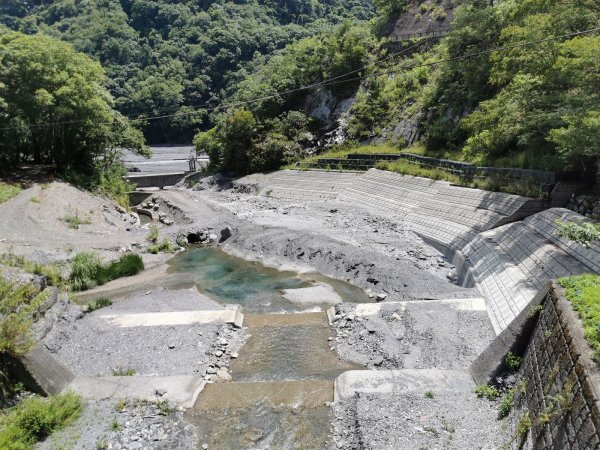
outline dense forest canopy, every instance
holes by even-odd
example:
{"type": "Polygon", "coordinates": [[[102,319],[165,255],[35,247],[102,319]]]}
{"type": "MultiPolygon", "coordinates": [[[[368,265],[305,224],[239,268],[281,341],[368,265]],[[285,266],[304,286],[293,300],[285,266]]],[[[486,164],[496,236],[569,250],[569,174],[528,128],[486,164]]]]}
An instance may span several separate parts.
{"type": "Polygon", "coordinates": [[[207,124],[206,108],[217,105],[237,81],[245,76],[247,63],[255,58],[270,54],[290,43],[326,30],[346,18],[365,20],[373,16],[374,8],[370,0],[240,0],[236,1],[214,0],[50,0],[3,0],[0,10],[0,22],[11,28],[28,34],[39,32],[67,41],[77,49],[97,59],[104,67],[110,80],[108,87],[115,98],[116,106],[121,113],[131,117],[170,116],[146,122],[144,130],[149,142],[189,142],[195,130],[207,124]]]}
{"type": "Polygon", "coordinates": [[[0,5],[1,26],[30,34],[49,35],[66,42],[100,62],[106,72],[105,85],[114,98],[114,106],[125,117],[148,119],[139,123],[150,142],[190,141],[195,133],[197,149],[209,152],[213,168],[241,173],[277,168],[302,158],[308,148],[318,150],[323,125],[314,115],[315,99],[351,105],[335,132],[349,143],[387,142],[398,147],[409,145],[402,129],[411,128],[429,153],[485,164],[561,170],[581,169],[597,165],[600,152],[600,57],[600,0],[573,0],[565,3],[548,0],[322,0],[167,1],[163,0],[64,0],[48,1],[8,0],[0,5]],[[443,39],[409,40],[392,47],[380,34],[383,25],[400,17],[427,28],[427,23],[442,17],[444,9],[452,8],[452,29],[443,39]]]}

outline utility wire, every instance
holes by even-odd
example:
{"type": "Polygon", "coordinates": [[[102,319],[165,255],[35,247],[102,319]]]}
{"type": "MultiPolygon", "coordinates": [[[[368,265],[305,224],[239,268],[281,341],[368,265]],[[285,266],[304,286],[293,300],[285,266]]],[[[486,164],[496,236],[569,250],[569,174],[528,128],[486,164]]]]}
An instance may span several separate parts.
{"type": "MultiPolygon", "coordinates": [[[[394,73],[398,73],[398,69],[392,69],[354,78],[340,80],[340,78],[369,68],[369,65],[364,67],[326,80],[301,87],[279,92],[269,95],[255,98],[251,100],[226,103],[221,104],[215,107],[203,108],[206,111],[213,111],[252,104],[281,97],[281,96],[312,89],[316,87],[337,85],[337,84],[366,79],[370,77],[394,73]]],[[[600,27],[547,38],[524,42],[477,52],[455,57],[443,59],[426,63],[408,65],[400,70],[410,70],[421,67],[430,67],[454,61],[459,61],[488,54],[500,52],[542,43],[594,33],[600,31],[600,27]]],[[[131,122],[149,121],[195,114],[199,111],[188,112],[153,116],[142,118],[129,118],[131,122]]],[[[80,123],[87,122],[86,120],[71,120],[73,121],[52,122],[32,124],[28,127],[42,127],[80,123]]],[[[3,127],[0,131],[6,131],[21,128],[19,127],[3,127]]],[[[97,125],[109,125],[114,122],[97,123],[97,125]]],[[[405,51],[415,47],[416,44],[405,51]]],[[[384,58],[376,64],[384,61],[384,58]]]]}

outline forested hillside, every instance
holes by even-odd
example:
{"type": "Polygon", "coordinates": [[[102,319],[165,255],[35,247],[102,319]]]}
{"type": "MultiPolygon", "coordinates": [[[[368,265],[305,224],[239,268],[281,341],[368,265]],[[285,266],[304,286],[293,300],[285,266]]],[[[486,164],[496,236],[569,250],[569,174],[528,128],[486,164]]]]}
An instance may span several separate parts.
{"type": "Polygon", "coordinates": [[[206,108],[217,106],[236,82],[246,74],[248,62],[262,58],[292,42],[329,29],[346,18],[365,20],[373,16],[374,10],[371,0],[255,0],[241,1],[207,0],[32,0],[2,0],[0,7],[0,23],[15,30],[29,34],[40,32],[71,43],[74,47],[98,60],[107,72],[110,90],[121,113],[131,117],[169,116],[149,121],[143,126],[149,142],[190,142],[194,130],[207,124],[206,108]]]}
{"type": "Polygon", "coordinates": [[[490,165],[565,170],[590,168],[597,164],[600,151],[600,39],[600,3],[596,0],[557,2],[549,0],[504,0],[496,2],[473,0],[446,2],[430,0],[417,2],[382,0],[377,3],[384,15],[375,23],[376,27],[404,14],[414,15],[410,23],[424,22],[424,30],[431,21],[446,16],[441,5],[452,6],[452,31],[440,40],[410,40],[391,46],[374,38],[377,28],[343,27],[319,37],[299,40],[266,62],[262,61],[239,84],[232,101],[245,101],[266,93],[273,93],[272,97],[217,117],[215,129],[197,136],[197,146],[210,151],[217,167],[240,170],[230,162],[244,160],[245,170],[258,170],[293,161],[298,155],[298,138],[282,131],[293,109],[310,112],[309,104],[315,90],[338,99],[352,98],[350,110],[340,121],[336,134],[345,138],[347,144],[378,142],[401,148],[419,143],[417,151],[490,165]],[[243,145],[237,146],[240,127],[245,128],[243,145]],[[296,89],[324,80],[326,84],[307,89],[296,89]]]}
{"type": "Polygon", "coordinates": [[[143,129],[149,142],[190,142],[194,134],[197,148],[210,154],[214,169],[241,173],[280,168],[330,144],[350,146],[374,143],[482,164],[560,170],[580,170],[596,166],[600,149],[600,0],[576,0],[565,2],[546,0],[314,0],[178,1],[154,0],[5,0],[0,7],[0,19],[5,26],[28,34],[39,33],[59,38],[99,61],[107,72],[106,85],[117,110],[143,129]],[[410,38],[392,42],[387,38],[415,32],[451,28],[442,39],[410,38]]]}

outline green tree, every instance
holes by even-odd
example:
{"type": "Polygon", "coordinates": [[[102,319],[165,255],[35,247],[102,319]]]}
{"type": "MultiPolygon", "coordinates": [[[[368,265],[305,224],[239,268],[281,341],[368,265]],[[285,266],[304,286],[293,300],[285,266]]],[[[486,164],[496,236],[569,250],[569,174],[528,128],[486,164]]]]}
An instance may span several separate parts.
{"type": "Polygon", "coordinates": [[[106,79],[102,66],[85,55],[77,52],[68,44],[42,35],[27,36],[19,33],[10,33],[0,37],[0,139],[0,158],[3,168],[8,168],[21,161],[54,163],[61,172],[74,171],[87,174],[97,173],[100,166],[106,167],[116,160],[122,147],[141,152],[145,151],[144,141],[140,132],[132,127],[127,120],[112,108],[112,99],[104,85],[106,79]]]}

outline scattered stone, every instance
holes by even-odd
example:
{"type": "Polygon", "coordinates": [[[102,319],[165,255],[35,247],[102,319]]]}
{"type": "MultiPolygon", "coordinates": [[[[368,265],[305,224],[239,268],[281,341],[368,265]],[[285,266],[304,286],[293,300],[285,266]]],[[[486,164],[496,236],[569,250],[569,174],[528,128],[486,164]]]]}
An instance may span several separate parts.
{"type": "Polygon", "coordinates": [[[377,294],[376,299],[376,301],[380,302],[385,300],[386,299],[388,295],[384,293],[379,293],[381,294],[377,294]]]}

